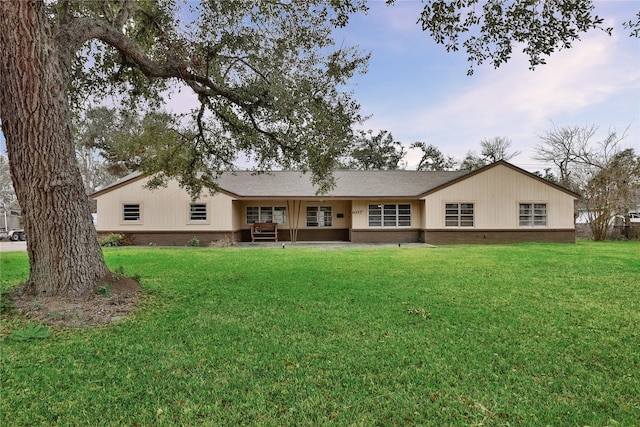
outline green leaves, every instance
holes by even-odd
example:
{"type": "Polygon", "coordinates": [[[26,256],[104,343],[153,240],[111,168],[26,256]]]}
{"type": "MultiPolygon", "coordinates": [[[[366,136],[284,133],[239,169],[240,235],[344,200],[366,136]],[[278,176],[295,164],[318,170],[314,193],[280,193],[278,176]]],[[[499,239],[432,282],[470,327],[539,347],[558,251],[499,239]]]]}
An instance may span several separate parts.
{"type": "Polygon", "coordinates": [[[603,18],[593,14],[594,6],[592,0],[566,1],[552,1],[518,0],[514,1],[492,0],[481,2],[474,0],[461,0],[453,1],[435,0],[427,2],[419,20],[424,31],[428,31],[436,42],[444,45],[448,51],[455,51],[464,46],[471,65],[467,74],[473,74],[473,65],[489,62],[496,68],[509,60],[514,46],[522,46],[522,51],[528,56],[531,70],[546,62],[546,57],[557,50],[571,48],[572,44],[580,39],[581,34],[597,28],[611,34],[612,29],[603,27],[603,18]]]}
{"type": "Polygon", "coordinates": [[[402,166],[402,160],[406,153],[404,148],[400,142],[395,140],[390,132],[383,130],[374,135],[372,130],[367,131],[361,131],[355,138],[353,145],[345,161],[347,167],[355,169],[368,170],[395,170],[402,166]]]}
{"type": "Polygon", "coordinates": [[[453,170],[457,163],[456,159],[451,156],[445,156],[437,147],[432,144],[427,145],[425,142],[418,141],[410,145],[410,148],[414,149],[420,149],[422,152],[422,157],[418,165],[417,170],[432,170],[436,171],[453,170]]]}
{"type": "Polygon", "coordinates": [[[61,32],[74,40],[88,39],[77,53],[73,66],[72,100],[80,106],[89,98],[99,102],[110,97],[120,100],[122,109],[147,112],[142,123],[133,123],[144,128],[126,140],[105,145],[106,156],[119,159],[128,168],[137,168],[149,173],[159,173],[159,183],[174,177],[195,196],[205,187],[215,188],[216,171],[232,168],[237,156],[243,155],[264,171],[276,167],[312,171],[316,180],[328,185],[335,161],[352,139],[351,124],[360,121],[359,106],[341,87],[353,76],[365,71],[368,57],[353,48],[335,48],[331,33],[334,26],[346,25],[349,14],[366,9],[363,0],[334,2],[314,1],[277,2],[252,0],[187,2],[183,4],[167,0],[149,0],[141,2],[85,2],[68,8],[58,7],[54,16],[61,32]],[[161,113],[159,123],[152,122],[167,88],[194,91],[198,101],[189,114],[178,118],[161,113]]]}

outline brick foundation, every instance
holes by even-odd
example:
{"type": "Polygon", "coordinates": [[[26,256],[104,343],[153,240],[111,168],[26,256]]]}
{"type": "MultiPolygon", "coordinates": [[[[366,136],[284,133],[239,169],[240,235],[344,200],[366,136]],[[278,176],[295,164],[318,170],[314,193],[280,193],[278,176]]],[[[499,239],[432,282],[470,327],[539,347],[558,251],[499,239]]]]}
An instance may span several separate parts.
{"type": "MultiPolygon", "coordinates": [[[[575,243],[576,239],[576,231],[572,229],[536,230],[433,230],[407,229],[381,230],[375,229],[302,229],[298,231],[297,241],[350,241],[356,243],[414,243],[423,242],[435,245],[464,244],[499,244],[529,242],[575,243]]],[[[128,232],[114,232],[124,235],[128,244],[139,246],[146,246],[151,244],[161,246],[186,246],[188,241],[196,236],[200,241],[200,246],[204,247],[215,244],[219,241],[236,241],[251,242],[250,230],[229,231],[167,232],[162,231],[128,232]]],[[[277,241],[290,241],[290,234],[288,229],[280,229],[277,241]]],[[[98,232],[100,237],[107,236],[113,232],[98,232]]]]}
{"type": "Polygon", "coordinates": [[[415,243],[422,242],[421,235],[421,230],[415,229],[403,229],[385,230],[373,229],[369,230],[365,229],[353,229],[351,232],[351,241],[355,243],[415,243]]]}
{"type": "Polygon", "coordinates": [[[575,243],[576,239],[576,234],[574,229],[559,229],[557,230],[425,230],[423,233],[424,242],[435,245],[460,244],[501,244],[531,242],[564,243],[575,243]]]}
{"type": "Polygon", "coordinates": [[[100,238],[107,236],[112,233],[121,234],[125,237],[126,244],[137,246],[146,246],[150,245],[165,246],[186,246],[189,241],[195,237],[199,238],[201,247],[205,247],[221,240],[228,241],[237,241],[239,237],[239,233],[235,232],[165,232],[161,231],[153,232],[124,232],[117,231],[113,232],[98,232],[100,238]]]}

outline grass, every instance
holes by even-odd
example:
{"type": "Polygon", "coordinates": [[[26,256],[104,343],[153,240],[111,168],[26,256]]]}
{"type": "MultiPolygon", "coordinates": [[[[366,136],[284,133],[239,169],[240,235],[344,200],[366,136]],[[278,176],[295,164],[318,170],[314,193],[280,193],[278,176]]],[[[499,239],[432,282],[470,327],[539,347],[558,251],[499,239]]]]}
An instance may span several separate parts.
{"type": "MultiPolygon", "coordinates": [[[[23,320],[6,313],[2,316],[0,380],[0,425],[204,426],[241,425],[399,425],[572,426],[637,425],[640,418],[640,246],[637,242],[579,243],[575,245],[535,244],[382,249],[244,248],[209,249],[119,248],[104,250],[109,267],[138,275],[145,290],[143,303],[132,318],[107,327],[71,330],[52,329],[47,339],[15,340],[11,332],[32,327],[23,320]]],[[[26,279],[29,270],[25,253],[3,253],[0,260],[2,291],[26,279]]]]}

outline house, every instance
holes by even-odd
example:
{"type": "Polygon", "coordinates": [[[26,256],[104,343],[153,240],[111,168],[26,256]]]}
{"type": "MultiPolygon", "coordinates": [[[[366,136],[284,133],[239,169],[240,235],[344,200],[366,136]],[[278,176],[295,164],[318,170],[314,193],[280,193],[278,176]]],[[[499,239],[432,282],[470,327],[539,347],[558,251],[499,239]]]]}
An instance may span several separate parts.
{"type": "Polygon", "coordinates": [[[219,239],[231,239],[235,241],[251,241],[251,226],[257,223],[277,223],[279,241],[343,241],[377,243],[427,242],[432,244],[538,242],[575,242],[574,209],[576,194],[504,161],[500,161],[475,171],[335,171],[336,187],[327,194],[317,194],[309,176],[295,171],[283,171],[260,174],[248,171],[224,173],[219,181],[219,192],[213,195],[205,194],[195,201],[175,182],[170,182],[167,187],[151,191],[144,187],[149,177],[135,173],[91,195],[97,202],[98,221],[96,227],[99,234],[120,233],[129,236],[135,244],[182,245],[195,236],[205,245],[219,239]]]}

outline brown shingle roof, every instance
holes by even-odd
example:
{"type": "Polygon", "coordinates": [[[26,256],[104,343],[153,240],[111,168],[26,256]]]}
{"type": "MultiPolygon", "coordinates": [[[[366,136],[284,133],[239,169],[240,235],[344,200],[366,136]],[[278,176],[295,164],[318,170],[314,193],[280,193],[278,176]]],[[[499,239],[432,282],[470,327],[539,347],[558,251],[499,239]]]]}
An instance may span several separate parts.
{"type": "Polygon", "coordinates": [[[299,197],[351,198],[366,197],[401,198],[416,197],[431,189],[469,173],[466,171],[452,171],[436,172],[396,170],[392,171],[348,171],[334,171],[336,186],[326,194],[317,195],[317,187],[312,186],[310,174],[306,174],[296,171],[282,171],[260,174],[243,171],[223,174],[219,181],[220,190],[241,197],[264,197],[268,198],[299,197]]]}
{"type": "MultiPolygon", "coordinates": [[[[409,171],[405,170],[379,171],[340,170],[334,172],[336,186],[326,194],[317,194],[318,187],[311,185],[311,175],[296,171],[275,171],[267,173],[258,173],[247,171],[224,172],[218,181],[220,191],[241,198],[287,198],[294,197],[355,198],[373,197],[380,198],[403,198],[416,197],[430,190],[466,175],[469,171],[409,171]]],[[[141,173],[135,172],[90,195],[94,198],[122,186],[126,185],[130,182],[145,177],[141,173]]]]}
{"type": "MultiPolygon", "coordinates": [[[[575,197],[577,194],[504,161],[500,161],[472,172],[466,171],[410,171],[404,170],[382,171],[371,171],[345,170],[334,171],[336,186],[326,194],[317,194],[318,188],[311,184],[311,175],[296,171],[276,171],[268,173],[258,173],[247,171],[225,172],[218,181],[221,192],[240,198],[309,198],[313,197],[324,198],[396,198],[396,199],[421,197],[449,186],[499,165],[503,165],[575,197]]],[[[143,174],[135,172],[91,195],[94,198],[123,186],[135,180],[144,178],[143,174]]]]}

